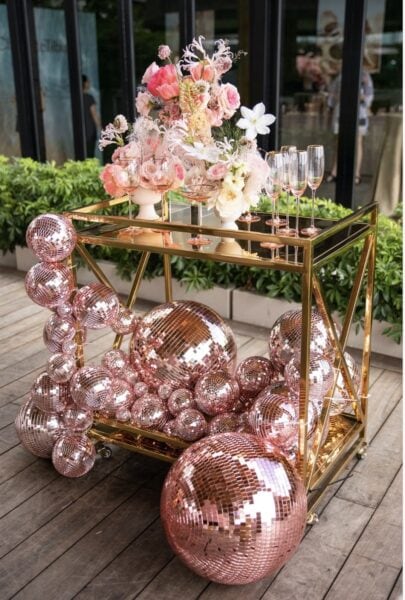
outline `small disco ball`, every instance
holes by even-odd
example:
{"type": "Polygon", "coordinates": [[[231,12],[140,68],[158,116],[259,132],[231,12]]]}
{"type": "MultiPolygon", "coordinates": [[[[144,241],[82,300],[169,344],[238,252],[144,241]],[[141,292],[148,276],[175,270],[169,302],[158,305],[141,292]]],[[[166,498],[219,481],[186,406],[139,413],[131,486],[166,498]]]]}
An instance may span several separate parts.
{"type": "Polygon", "coordinates": [[[94,445],[90,439],[85,434],[74,434],[68,433],[58,439],[53,448],[52,455],[53,464],[56,470],[62,475],[71,478],[81,477],[88,473],[93,468],[96,457],[96,453],[94,445]]]}
{"type": "MultiPolygon", "coordinates": [[[[302,310],[294,310],[286,312],[278,318],[270,330],[269,339],[269,356],[272,363],[278,371],[282,371],[287,363],[295,356],[300,356],[301,350],[302,320],[302,310]]],[[[333,347],[321,316],[317,309],[312,308],[311,318],[310,352],[311,358],[319,356],[333,358],[334,354],[333,347]]]]}
{"type": "Polygon", "coordinates": [[[195,400],[198,408],[207,415],[213,416],[234,410],[239,397],[239,387],[235,378],[225,371],[215,371],[203,375],[197,382],[194,390],[195,400]]]}
{"type": "Polygon", "coordinates": [[[170,419],[172,420],[167,421],[164,426],[163,425],[162,431],[165,435],[172,436],[177,436],[176,429],[176,424],[175,419],[170,419]]]}
{"type": "Polygon", "coordinates": [[[216,416],[212,418],[208,425],[208,435],[213,435],[221,433],[237,431],[238,427],[240,427],[241,423],[240,415],[233,413],[225,413],[216,416]]]}
{"type": "MultiPolygon", "coordinates": [[[[341,372],[339,369],[337,380],[334,397],[332,399],[329,416],[335,416],[350,409],[352,404],[352,400],[348,391],[344,383],[344,380],[341,372]]],[[[354,389],[358,395],[360,390],[361,376],[359,367],[354,359],[348,351],[344,353],[349,373],[353,382],[354,389]]]]}
{"type": "Polygon", "coordinates": [[[72,252],[76,244],[77,236],[71,221],[62,215],[47,213],[34,218],[29,225],[26,232],[26,237],[27,245],[36,255],[41,260],[47,262],[54,262],[61,261],[68,257],[72,252]]]}
{"type": "Polygon", "coordinates": [[[69,298],[74,288],[74,280],[70,269],[61,263],[49,263],[41,262],[32,266],[27,273],[25,279],[25,287],[27,294],[33,302],[39,305],[50,309],[55,308],[61,304],[65,304],[69,298]]]}
{"type": "Polygon", "coordinates": [[[64,342],[73,341],[76,334],[76,327],[74,318],[68,315],[63,317],[53,313],[48,318],[45,323],[43,333],[43,341],[48,350],[53,353],[59,353],[63,352],[62,346],[64,342]]]}
{"type": "Polygon", "coordinates": [[[131,409],[131,422],[136,426],[140,428],[147,429],[162,430],[165,424],[170,419],[169,414],[164,405],[164,404],[157,395],[148,393],[140,399],[136,400],[131,409]]]}
{"type": "Polygon", "coordinates": [[[112,393],[111,398],[104,403],[102,407],[102,412],[103,416],[112,417],[116,416],[117,411],[121,409],[128,409],[133,404],[135,399],[133,393],[132,387],[129,382],[122,379],[114,378],[112,382],[112,393]]]}
{"type": "Polygon", "coordinates": [[[44,412],[51,413],[59,412],[64,410],[71,400],[69,385],[66,383],[57,383],[49,377],[48,373],[44,372],[37,377],[30,391],[31,398],[35,406],[44,412]]]}
{"type": "Polygon", "coordinates": [[[92,329],[99,329],[111,325],[118,315],[120,304],[118,297],[113,290],[99,282],[96,282],[85,286],[78,290],[73,301],[73,310],[76,317],[83,326],[92,329]]]}
{"type": "Polygon", "coordinates": [[[64,433],[64,424],[60,416],[55,413],[47,413],[42,411],[36,407],[30,398],[19,410],[15,422],[16,431],[22,445],[30,452],[36,456],[44,458],[50,458],[52,454],[52,449],[56,440],[64,433]]]}
{"type": "Polygon", "coordinates": [[[117,315],[111,323],[111,327],[114,332],[118,334],[123,335],[129,334],[135,332],[139,324],[140,320],[131,309],[120,305],[117,315]]]}
{"type": "Polygon", "coordinates": [[[65,409],[61,415],[61,419],[68,434],[69,433],[84,433],[88,431],[92,426],[93,422],[93,412],[91,411],[81,409],[77,407],[69,407],[65,409]]]}
{"type": "Polygon", "coordinates": [[[192,442],[204,436],[207,432],[207,423],[203,414],[198,410],[190,408],[181,411],[176,417],[173,427],[174,427],[175,435],[186,441],[192,442]]]}
{"type": "Polygon", "coordinates": [[[79,369],[73,376],[70,382],[70,390],[72,398],[79,408],[86,410],[102,410],[105,404],[111,400],[113,392],[113,378],[109,371],[101,367],[88,365],[79,369]]]}
{"type": "MultiPolygon", "coordinates": [[[[324,399],[326,395],[332,387],[334,379],[334,370],[330,359],[317,356],[310,358],[309,373],[308,379],[309,383],[309,398],[316,406],[320,413],[322,409],[324,399]]],[[[300,362],[299,358],[295,356],[287,363],[284,372],[286,384],[289,388],[291,393],[297,396],[299,395],[300,377],[300,362]]]]}
{"type": "Polygon", "coordinates": [[[261,579],[278,570],[293,555],[301,540],[305,529],[307,508],[305,488],[295,469],[284,455],[275,449],[269,442],[251,435],[236,433],[224,433],[203,438],[186,449],[170,469],[165,481],[161,498],[161,517],[169,543],[174,551],[186,565],[200,576],[222,584],[247,584],[261,579]]]}
{"type": "Polygon", "coordinates": [[[208,372],[221,369],[233,374],[235,369],[237,347],[232,331],[219,315],[211,309],[197,302],[185,301],[176,301],[160,305],[153,309],[142,318],[138,328],[131,340],[131,361],[134,365],[135,356],[139,364],[142,379],[156,388],[163,383],[168,384],[174,389],[182,387],[191,388],[200,376],[208,372]]]}
{"type": "Polygon", "coordinates": [[[195,409],[197,406],[194,399],[193,394],[190,389],[184,388],[180,388],[173,391],[170,396],[168,400],[168,409],[172,415],[176,416],[185,409],[191,408],[195,409]]]}
{"type": "Polygon", "coordinates": [[[126,369],[129,364],[129,358],[127,354],[123,351],[119,349],[113,349],[105,353],[101,361],[102,366],[113,373],[116,376],[124,377],[124,373],[126,369]]]}
{"type": "Polygon", "coordinates": [[[270,384],[273,373],[273,369],[270,361],[264,357],[258,356],[253,356],[245,359],[238,366],[236,373],[236,378],[242,395],[246,397],[251,396],[256,396],[259,392],[270,384]]]}
{"type": "Polygon", "coordinates": [[[65,383],[69,381],[77,369],[76,361],[74,356],[67,354],[60,353],[56,353],[49,358],[47,362],[47,372],[49,376],[54,382],[59,383],[65,383]]]}

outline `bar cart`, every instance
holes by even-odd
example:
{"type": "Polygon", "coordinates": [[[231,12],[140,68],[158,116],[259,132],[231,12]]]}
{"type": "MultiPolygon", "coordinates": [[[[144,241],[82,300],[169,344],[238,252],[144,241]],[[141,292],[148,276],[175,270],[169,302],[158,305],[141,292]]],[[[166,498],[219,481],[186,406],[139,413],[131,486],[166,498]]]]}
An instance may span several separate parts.
{"type": "MultiPolygon", "coordinates": [[[[130,201],[127,197],[105,201],[65,213],[76,225],[80,222],[76,251],[99,280],[109,287],[113,287],[85,246],[92,245],[114,247],[141,253],[136,272],[128,295],[127,306],[133,308],[151,252],[163,255],[165,291],[166,300],[171,301],[172,293],[170,260],[172,255],[232,263],[239,265],[294,272],[301,275],[302,317],[301,362],[299,408],[298,467],[304,480],[308,496],[308,523],[316,521],[316,508],[328,486],[335,480],[354,456],[365,457],[367,417],[369,366],[370,362],[373,290],[376,249],[377,204],[370,204],[339,220],[317,219],[316,225],[321,231],[314,237],[288,237],[272,234],[263,217],[259,222],[240,224],[239,231],[180,222],[169,218],[170,212],[168,202],[163,202],[162,220],[152,222],[113,214],[130,201]],[[313,302],[318,308],[335,352],[334,369],[334,383],[326,398],[311,445],[307,441],[307,428],[309,397],[309,385],[311,310],[313,302]],[[352,248],[356,243],[361,249],[360,258],[341,331],[337,329],[326,304],[319,276],[320,269],[328,262],[352,248]],[[355,388],[344,354],[357,303],[361,294],[365,295],[364,332],[360,389],[355,388]],[[337,382],[340,373],[352,404],[352,410],[329,419],[329,413],[337,382]],[[188,238],[200,235],[209,237],[211,245],[199,247],[187,243],[188,238]],[[276,253],[269,250],[269,244],[281,245],[281,249],[276,253]]],[[[144,430],[115,420],[97,417],[89,434],[102,444],[113,444],[173,463],[189,444],[177,438],[170,437],[158,431],[144,430]]],[[[119,349],[123,337],[117,334],[113,346],[119,349]]],[[[83,346],[79,344],[78,361],[83,365],[83,346]]],[[[299,227],[308,225],[308,219],[301,217],[299,227]]]]}

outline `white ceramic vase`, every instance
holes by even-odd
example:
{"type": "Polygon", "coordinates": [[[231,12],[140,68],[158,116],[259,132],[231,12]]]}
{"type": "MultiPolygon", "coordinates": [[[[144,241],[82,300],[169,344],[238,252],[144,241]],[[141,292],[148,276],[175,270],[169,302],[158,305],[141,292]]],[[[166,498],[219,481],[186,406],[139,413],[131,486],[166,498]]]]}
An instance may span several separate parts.
{"type": "Polygon", "coordinates": [[[147,220],[157,220],[160,218],[155,209],[155,205],[161,201],[161,193],[156,191],[139,186],[131,195],[131,201],[139,206],[139,212],[136,218],[147,220]]]}

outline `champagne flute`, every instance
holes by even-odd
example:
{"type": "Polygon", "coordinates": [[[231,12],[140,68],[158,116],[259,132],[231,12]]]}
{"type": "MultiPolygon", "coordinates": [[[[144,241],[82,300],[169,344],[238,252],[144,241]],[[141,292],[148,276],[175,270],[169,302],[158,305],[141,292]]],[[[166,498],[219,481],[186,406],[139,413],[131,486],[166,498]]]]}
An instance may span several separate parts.
{"type": "Polygon", "coordinates": [[[280,151],[282,155],[283,163],[282,188],[286,195],[286,226],[279,231],[284,235],[290,236],[295,234],[295,230],[290,227],[289,202],[290,196],[289,169],[289,150],[297,150],[296,146],[292,145],[282,145],[280,151]]]}
{"type": "Polygon", "coordinates": [[[311,189],[312,193],[312,199],[311,222],[310,227],[301,230],[302,235],[313,236],[320,232],[321,230],[315,226],[314,216],[315,208],[315,194],[322,181],[324,173],[324,149],[323,145],[310,145],[307,147],[308,159],[308,185],[311,189]]]}
{"type": "MultiPolygon", "coordinates": [[[[290,188],[295,198],[296,204],[296,210],[295,227],[296,231],[295,236],[298,237],[299,233],[299,199],[303,194],[307,186],[308,163],[307,158],[307,151],[294,150],[290,150],[289,155],[289,178],[290,188]]],[[[298,262],[298,248],[296,245],[295,250],[295,262],[298,262]]]]}
{"type": "MultiPolygon", "coordinates": [[[[271,230],[272,234],[277,234],[279,221],[276,216],[276,208],[277,202],[282,190],[282,179],[283,171],[282,156],[280,152],[271,151],[267,154],[266,161],[269,167],[269,173],[265,183],[265,189],[266,193],[272,200],[272,219],[266,220],[266,224],[271,226],[271,230]]],[[[283,247],[283,244],[278,244],[275,242],[262,242],[261,246],[272,250],[272,258],[274,254],[274,250],[277,250],[277,258],[279,258],[279,248],[283,247]]]]}

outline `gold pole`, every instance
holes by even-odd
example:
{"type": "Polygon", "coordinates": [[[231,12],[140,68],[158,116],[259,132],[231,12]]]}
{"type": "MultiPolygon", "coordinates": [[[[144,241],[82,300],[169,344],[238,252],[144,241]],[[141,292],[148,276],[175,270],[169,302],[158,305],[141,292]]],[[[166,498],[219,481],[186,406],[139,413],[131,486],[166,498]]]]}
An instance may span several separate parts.
{"type": "MultiPolygon", "coordinates": [[[[140,259],[134,278],[130,292],[128,298],[126,306],[131,309],[135,303],[140,285],[150,256],[150,252],[142,252],[140,259]]],[[[122,334],[116,334],[113,344],[114,349],[120,348],[122,342],[123,336],[122,334]]]]}
{"type": "MultiPolygon", "coordinates": [[[[80,368],[84,366],[84,347],[83,332],[78,322],[76,322],[76,332],[74,340],[76,343],[76,350],[75,355],[77,367],[80,368]]],[[[73,253],[66,258],[66,265],[71,271],[74,284],[74,288],[77,288],[77,265],[73,263],[73,253]]]]}
{"type": "Polygon", "coordinates": [[[172,302],[173,298],[172,288],[171,265],[171,256],[165,253],[163,256],[164,274],[165,294],[166,302],[172,302]]]}
{"type": "Polygon", "coordinates": [[[82,243],[77,242],[76,249],[85,261],[98,280],[105,285],[115,291],[114,287],[106,276],[97,264],[96,262],[82,243]]]}

